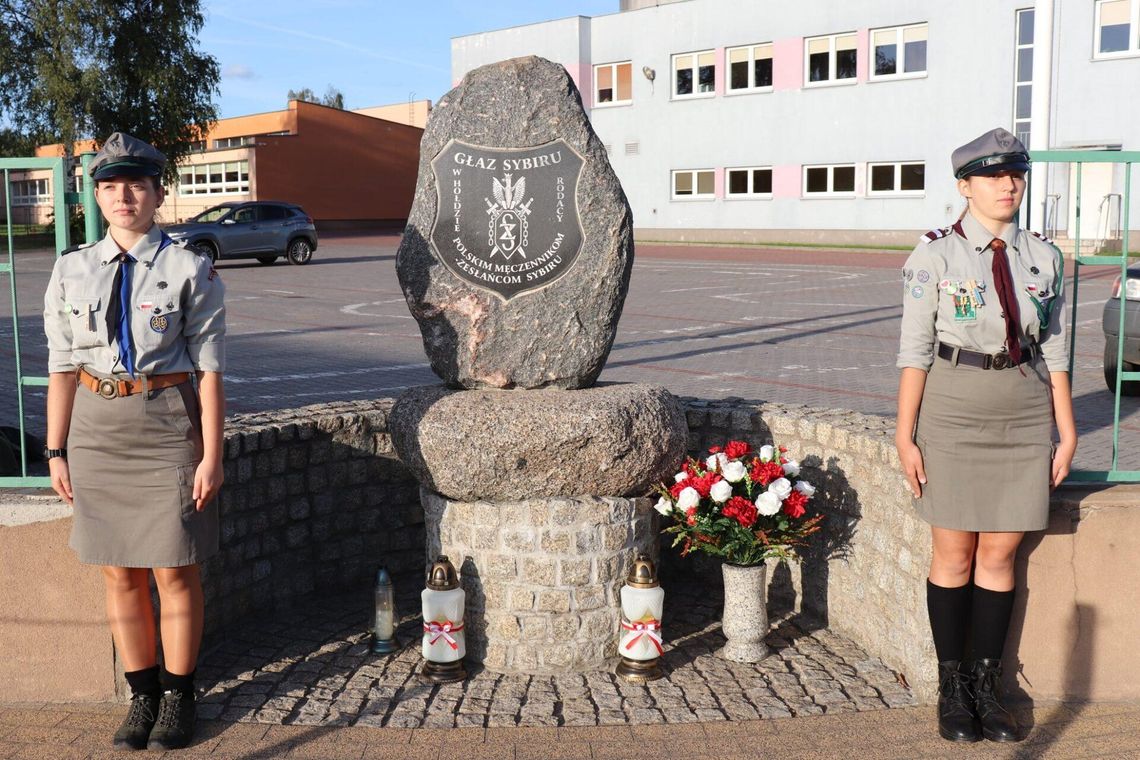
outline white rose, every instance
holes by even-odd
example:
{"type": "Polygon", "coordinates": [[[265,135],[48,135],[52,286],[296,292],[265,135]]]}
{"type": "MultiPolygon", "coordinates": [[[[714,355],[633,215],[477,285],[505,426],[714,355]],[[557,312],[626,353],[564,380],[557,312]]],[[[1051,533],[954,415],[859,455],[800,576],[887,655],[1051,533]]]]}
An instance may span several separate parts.
{"type": "Polygon", "coordinates": [[[725,480],[720,480],[711,487],[710,491],[710,495],[713,500],[719,503],[724,503],[732,496],[733,490],[731,484],[725,480]]]}
{"type": "Polygon", "coordinates": [[[662,515],[667,516],[673,512],[674,506],[670,500],[662,496],[653,507],[662,515]]]}
{"type": "Polygon", "coordinates": [[[738,461],[730,461],[722,467],[722,474],[727,481],[734,483],[741,481],[745,477],[746,471],[744,464],[738,461]]]}
{"type": "Polygon", "coordinates": [[[698,505],[700,500],[700,496],[696,489],[689,487],[685,487],[679,494],[676,504],[676,508],[686,512],[690,508],[698,505]]]}
{"type": "Polygon", "coordinates": [[[774,493],[781,502],[790,495],[792,488],[790,481],[786,478],[779,478],[771,483],[768,487],[768,492],[774,493]]]}
{"type": "Polygon", "coordinates": [[[800,471],[800,465],[798,461],[794,460],[789,460],[782,465],[783,470],[785,475],[789,477],[794,477],[798,475],[800,471]]]}
{"type": "Polygon", "coordinates": [[[775,448],[770,445],[763,445],[759,451],[759,457],[761,461],[766,462],[772,461],[775,455],[775,448]]]}
{"type": "Polygon", "coordinates": [[[687,472],[682,471],[677,473],[674,477],[675,483],[679,483],[685,480],[688,476],[687,472]]]}
{"type": "Polygon", "coordinates": [[[719,468],[723,468],[729,461],[727,457],[724,453],[718,453],[709,456],[706,460],[706,466],[709,471],[715,471],[719,468]]]}
{"type": "Polygon", "coordinates": [[[770,491],[766,491],[758,496],[755,501],[759,514],[766,516],[771,516],[779,512],[781,505],[781,501],[775,494],[770,491]]]}
{"type": "Polygon", "coordinates": [[[797,482],[794,489],[810,499],[816,492],[816,489],[813,485],[806,481],[802,481],[797,482]]]}

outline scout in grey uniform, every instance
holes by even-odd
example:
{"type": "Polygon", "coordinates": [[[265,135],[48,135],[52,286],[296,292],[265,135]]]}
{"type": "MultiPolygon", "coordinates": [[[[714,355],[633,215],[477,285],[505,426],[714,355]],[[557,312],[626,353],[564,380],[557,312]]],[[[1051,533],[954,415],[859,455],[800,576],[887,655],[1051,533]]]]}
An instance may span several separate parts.
{"type": "Polygon", "coordinates": [[[955,225],[925,233],[903,268],[903,317],[898,365],[901,369],[896,445],[912,491],[917,514],[931,525],[933,550],[927,589],[928,610],[939,663],[940,695],[938,711],[941,736],[952,741],[1017,741],[1020,728],[995,691],[1014,598],[1013,560],[1024,532],[1047,528],[1050,492],[1068,473],[1077,442],[1069,378],[1062,256],[1049,240],[1011,224],[1023,198],[1030,161],[1025,145],[1000,127],[953,151],[952,162],[960,193],[967,199],[967,209],[955,225]],[[972,659],[964,658],[967,633],[972,641],[972,659]],[[1055,452],[1051,442],[1054,423],[1060,436],[1055,452]]]}
{"type": "Polygon", "coordinates": [[[81,562],[103,566],[112,634],[134,694],[130,712],[113,739],[117,749],[171,749],[188,745],[195,721],[193,678],[202,631],[202,594],[198,565],[218,550],[217,492],[222,481],[224,286],[208,260],[172,242],[153,221],[164,196],[159,180],[167,159],[151,145],[119,132],[110,137],[89,166],[97,201],[110,227],[105,239],[57,259],[45,296],[44,320],[49,349],[48,424],[49,463],[54,490],[75,507],[71,543],[81,562]],[[152,571],[159,591],[164,669],[159,673],[149,579],[152,571]]]}

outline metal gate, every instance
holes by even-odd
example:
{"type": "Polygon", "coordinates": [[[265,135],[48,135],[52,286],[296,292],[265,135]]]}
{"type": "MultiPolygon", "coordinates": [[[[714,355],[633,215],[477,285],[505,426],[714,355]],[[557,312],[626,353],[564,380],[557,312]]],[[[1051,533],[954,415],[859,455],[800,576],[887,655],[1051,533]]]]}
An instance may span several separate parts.
{"type": "MultiPolygon", "coordinates": [[[[0,487],[50,487],[50,478],[43,476],[30,476],[28,470],[28,453],[23,443],[26,439],[26,421],[25,388],[36,386],[47,386],[47,376],[25,374],[22,362],[17,287],[17,264],[11,195],[11,173],[50,169],[52,186],[52,204],[54,212],[54,244],[56,256],[70,246],[68,205],[82,203],[85,211],[85,235],[87,243],[98,239],[100,230],[99,215],[94,199],[94,189],[91,182],[85,180],[82,193],[66,193],[61,190],[67,186],[65,158],[0,158],[3,179],[7,260],[0,263],[0,275],[7,275],[12,321],[12,341],[20,447],[20,475],[0,477],[0,487]]],[[[86,153],[80,157],[84,177],[87,177],[87,168],[94,154],[86,153]]]]}
{"type": "MultiPolygon", "coordinates": [[[[1117,368],[1114,395],[1112,449],[1109,468],[1105,470],[1073,470],[1067,480],[1087,482],[1140,482],[1140,471],[1119,469],[1121,383],[1127,381],[1140,381],[1140,371],[1123,371],[1125,314],[1129,255],[1130,217],[1130,195],[1133,165],[1140,162],[1140,151],[1071,151],[1049,150],[1029,152],[1037,172],[1050,164],[1071,164],[1075,166],[1075,193],[1069,195],[1075,207],[1073,271],[1070,330],[1070,378],[1074,378],[1077,314],[1081,268],[1085,266],[1112,266],[1120,270],[1120,321],[1117,334],[1117,368]],[[1083,167],[1087,164],[1111,164],[1124,166],[1124,184],[1118,217],[1121,234],[1121,250],[1119,255],[1108,255],[1098,252],[1088,255],[1081,254],[1082,220],[1080,215],[1083,167]]],[[[1027,197],[1026,208],[1032,208],[1031,198],[1027,197]]],[[[1100,230],[1093,230],[1093,239],[1097,238],[1100,230]]]]}

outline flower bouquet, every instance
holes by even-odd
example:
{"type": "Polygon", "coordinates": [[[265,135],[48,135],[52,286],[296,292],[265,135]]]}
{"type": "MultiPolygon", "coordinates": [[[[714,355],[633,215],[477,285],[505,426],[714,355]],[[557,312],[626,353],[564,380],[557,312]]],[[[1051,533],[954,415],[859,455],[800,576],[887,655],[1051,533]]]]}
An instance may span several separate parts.
{"type": "Polygon", "coordinates": [[[788,457],[785,447],[762,446],[757,453],[747,442],[729,441],[725,447],[713,446],[706,460],[687,459],[672,485],[658,487],[660,497],[654,509],[674,522],[664,531],[676,535],[673,546],[683,545],[681,553],[703,552],[722,558],[731,565],[750,567],[763,564],[768,559],[785,560],[796,557],[811,535],[820,529],[823,515],[807,516],[807,506],[816,490],[808,481],[799,478],[800,463],[788,457]]]}

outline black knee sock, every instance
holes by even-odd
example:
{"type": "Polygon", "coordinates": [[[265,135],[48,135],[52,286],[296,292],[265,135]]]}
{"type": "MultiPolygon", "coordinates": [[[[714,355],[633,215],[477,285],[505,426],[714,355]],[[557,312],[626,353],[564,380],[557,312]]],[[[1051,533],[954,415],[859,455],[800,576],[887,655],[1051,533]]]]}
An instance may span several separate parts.
{"type": "Polygon", "coordinates": [[[184,675],[173,674],[168,671],[164,667],[162,671],[162,681],[163,689],[170,691],[180,691],[186,694],[194,694],[194,679],[196,670],[184,675]]]}
{"type": "Polygon", "coordinates": [[[937,655],[939,661],[960,660],[964,658],[968,615],[970,610],[972,586],[968,584],[955,588],[948,588],[935,585],[928,578],[927,587],[927,601],[929,617],[937,655]]]}
{"type": "Polygon", "coordinates": [[[972,619],[972,631],[973,655],[975,659],[1001,659],[1011,617],[1015,594],[1013,590],[1002,592],[989,590],[975,585],[973,592],[972,619]]]}
{"type": "Polygon", "coordinates": [[[159,676],[159,667],[156,665],[149,668],[124,673],[126,679],[132,690],[133,694],[142,694],[157,695],[161,692],[161,688],[159,676]]]}

